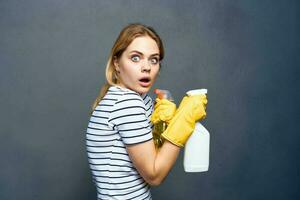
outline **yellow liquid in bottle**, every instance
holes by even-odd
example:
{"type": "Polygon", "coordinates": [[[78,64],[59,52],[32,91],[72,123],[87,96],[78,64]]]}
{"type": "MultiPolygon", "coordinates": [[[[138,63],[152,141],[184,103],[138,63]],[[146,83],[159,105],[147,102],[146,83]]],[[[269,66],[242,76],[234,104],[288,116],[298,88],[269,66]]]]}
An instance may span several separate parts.
{"type": "Polygon", "coordinates": [[[154,143],[156,147],[156,148],[160,148],[162,145],[164,141],[164,138],[160,135],[166,130],[167,126],[166,122],[160,122],[156,124],[155,124],[153,128],[153,137],[154,143]]]}
{"type": "MultiPolygon", "coordinates": [[[[154,125],[152,132],[153,134],[153,140],[156,148],[160,148],[163,144],[164,142],[164,138],[160,135],[166,130],[167,126],[167,123],[162,121],[161,121],[154,125]]],[[[173,101],[173,99],[169,91],[167,90],[156,89],[155,92],[157,95],[159,99],[168,99],[169,101],[173,101]]]]}

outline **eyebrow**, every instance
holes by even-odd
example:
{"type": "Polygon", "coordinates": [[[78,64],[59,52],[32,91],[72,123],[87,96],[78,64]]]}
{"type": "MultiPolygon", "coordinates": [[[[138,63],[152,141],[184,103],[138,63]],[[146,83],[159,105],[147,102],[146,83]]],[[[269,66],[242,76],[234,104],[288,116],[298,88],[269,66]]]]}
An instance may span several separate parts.
{"type": "MultiPolygon", "coordinates": [[[[143,53],[136,50],[132,50],[134,51],[130,51],[129,53],[137,53],[141,55],[145,55],[143,53]]],[[[159,56],[161,54],[157,53],[153,53],[155,54],[151,54],[150,56],[154,56],[158,55],[159,56]]]]}

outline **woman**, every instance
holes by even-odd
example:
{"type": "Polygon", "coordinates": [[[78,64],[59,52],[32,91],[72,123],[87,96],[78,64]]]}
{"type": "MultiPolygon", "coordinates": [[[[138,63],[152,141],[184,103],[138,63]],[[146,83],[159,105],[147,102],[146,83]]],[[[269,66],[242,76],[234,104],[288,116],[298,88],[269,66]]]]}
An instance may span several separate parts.
{"type": "Polygon", "coordinates": [[[151,199],[150,189],[149,185],[159,185],[166,176],[175,162],[180,150],[192,132],[196,121],[205,117],[206,96],[185,97],[176,112],[176,105],[166,100],[157,100],[153,114],[153,104],[151,99],[147,94],[154,82],[160,69],[160,63],[164,56],[164,51],[162,41],[153,28],[140,24],[130,24],[122,30],[111,51],[106,68],[106,75],[107,83],[102,89],[94,104],[92,113],[87,130],[86,140],[89,162],[95,184],[97,188],[98,199],[151,199]],[[157,123],[162,119],[170,125],[162,135],[166,140],[160,149],[155,148],[152,138],[152,124],[150,120],[151,114],[153,122],[157,123]]]}

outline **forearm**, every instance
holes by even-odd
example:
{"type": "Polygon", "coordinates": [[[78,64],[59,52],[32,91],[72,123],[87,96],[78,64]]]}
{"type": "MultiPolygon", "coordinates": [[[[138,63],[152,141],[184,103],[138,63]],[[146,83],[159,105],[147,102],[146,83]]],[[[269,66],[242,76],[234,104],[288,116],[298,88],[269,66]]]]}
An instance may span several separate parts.
{"type": "Polygon", "coordinates": [[[177,158],[181,148],[173,144],[166,140],[161,148],[157,151],[156,156],[154,163],[154,175],[155,173],[154,182],[156,186],[157,185],[163,181],[163,180],[167,175],[176,161],[177,158]]]}
{"type": "Polygon", "coordinates": [[[143,178],[147,182],[151,185],[159,185],[167,175],[171,169],[175,162],[177,158],[181,148],[173,144],[166,140],[162,147],[158,150],[156,149],[152,140],[147,142],[135,145],[129,146],[127,148],[129,154],[135,166],[143,178]]]}

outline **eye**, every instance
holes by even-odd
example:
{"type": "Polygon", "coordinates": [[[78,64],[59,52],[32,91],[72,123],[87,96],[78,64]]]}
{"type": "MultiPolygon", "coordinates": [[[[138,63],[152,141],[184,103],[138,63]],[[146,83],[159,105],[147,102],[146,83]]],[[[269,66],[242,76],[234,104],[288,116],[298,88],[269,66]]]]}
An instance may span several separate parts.
{"type": "Polygon", "coordinates": [[[153,57],[155,58],[151,58],[150,62],[152,63],[150,64],[155,64],[153,65],[158,64],[159,60],[157,57],[153,57]]]}
{"type": "Polygon", "coordinates": [[[136,55],[133,55],[131,58],[131,59],[133,62],[137,62],[140,61],[140,56],[136,55]]]}

